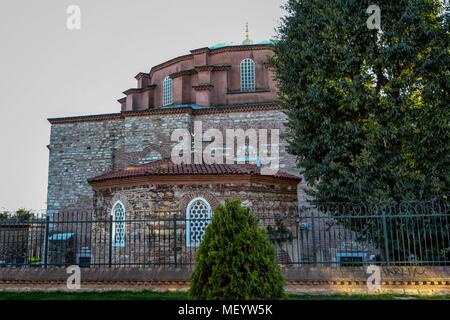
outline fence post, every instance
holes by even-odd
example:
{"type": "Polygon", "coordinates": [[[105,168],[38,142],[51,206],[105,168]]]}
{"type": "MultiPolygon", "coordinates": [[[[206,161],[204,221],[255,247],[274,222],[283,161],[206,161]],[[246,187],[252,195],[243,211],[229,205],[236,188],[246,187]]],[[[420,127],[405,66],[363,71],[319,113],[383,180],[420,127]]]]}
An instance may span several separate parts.
{"type": "Polygon", "coordinates": [[[112,244],[113,234],[112,236],[113,230],[113,217],[114,216],[110,215],[109,220],[109,252],[108,261],[108,265],[111,269],[112,265],[112,252],[113,248],[112,244]]]}
{"type": "Polygon", "coordinates": [[[175,267],[177,267],[177,218],[175,214],[173,217],[173,241],[174,259],[175,267]]]}
{"type": "Polygon", "coordinates": [[[50,218],[48,214],[46,217],[45,228],[45,230],[44,235],[45,233],[44,246],[44,268],[47,268],[48,266],[48,252],[49,236],[49,232],[50,218]]]}
{"type": "Polygon", "coordinates": [[[386,258],[386,263],[389,264],[390,262],[388,242],[387,224],[386,219],[386,214],[384,208],[382,208],[382,220],[383,228],[384,246],[384,251],[386,258]]]}
{"type": "Polygon", "coordinates": [[[312,239],[313,253],[313,257],[314,265],[317,266],[317,256],[316,247],[315,228],[315,223],[314,208],[311,208],[311,223],[312,239]]]}

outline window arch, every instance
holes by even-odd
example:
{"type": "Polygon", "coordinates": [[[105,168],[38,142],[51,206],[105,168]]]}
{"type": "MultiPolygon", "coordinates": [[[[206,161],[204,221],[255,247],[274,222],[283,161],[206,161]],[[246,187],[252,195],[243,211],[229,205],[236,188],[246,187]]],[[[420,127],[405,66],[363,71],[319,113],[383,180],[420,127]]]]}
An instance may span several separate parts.
{"type": "Polygon", "coordinates": [[[126,212],[125,207],[121,201],[117,201],[114,205],[111,212],[112,220],[112,245],[116,247],[121,247],[125,246],[125,220],[126,212]]]}
{"type": "Polygon", "coordinates": [[[173,88],[173,80],[169,77],[171,76],[167,76],[164,78],[163,87],[163,106],[171,105],[173,102],[173,98],[172,94],[173,88]]]}
{"type": "Polygon", "coordinates": [[[253,60],[248,58],[242,61],[240,65],[240,75],[241,87],[241,91],[245,92],[254,91],[256,90],[255,71],[255,64],[253,60]]]}
{"type": "Polygon", "coordinates": [[[186,212],[186,245],[193,247],[198,247],[203,239],[207,226],[210,224],[212,211],[211,206],[208,201],[201,197],[199,197],[190,201],[187,207],[186,212]]]}

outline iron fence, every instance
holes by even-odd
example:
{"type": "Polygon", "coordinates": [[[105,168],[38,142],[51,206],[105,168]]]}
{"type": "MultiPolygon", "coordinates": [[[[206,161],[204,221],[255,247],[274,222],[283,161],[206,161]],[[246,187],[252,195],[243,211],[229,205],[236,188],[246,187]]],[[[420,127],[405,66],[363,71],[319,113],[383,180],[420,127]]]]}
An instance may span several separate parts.
{"type": "MultiPolygon", "coordinates": [[[[388,204],[309,203],[300,206],[298,213],[275,214],[270,210],[255,212],[261,227],[265,229],[274,247],[278,263],[288,266],[299,266],[308,265],[340,267],[369,264],[406,265],[448,265],[450,258],[450,206],[448,201],[430,201],[388,204]]],[[[210,223],[210,219],[187,219],[179,212],[134,212],[131,219],[115,220],[110,216],[98,220],[93,214],[76,214],[64,215],[64,219],[38,218],[21,221],[10,219],[0,220],[0,267],[40,267],[78,265],[82,267],[114,267],[189,266],[194,264],[195,253],[201,241],[206,227],[210,223]]]]}

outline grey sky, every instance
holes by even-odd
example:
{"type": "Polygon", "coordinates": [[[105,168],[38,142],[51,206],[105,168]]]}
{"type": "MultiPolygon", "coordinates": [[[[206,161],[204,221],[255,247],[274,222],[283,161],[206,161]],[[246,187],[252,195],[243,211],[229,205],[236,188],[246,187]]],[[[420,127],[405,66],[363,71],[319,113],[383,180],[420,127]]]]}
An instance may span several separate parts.
{"type": "Polygon", "coordinates": [[[19,207],[34,209],[44,209],[46,205],[48,162],[49,124],[46,119],[52,117],[118,112],[120,107],[116,100],[122,97],[121,92],[136,85],[134,77],[139,71],[148,72],[152,66],[180,55],[187,54],[189,50],[224,42],[240,43],[244,38],[245,23],[249,21],[251,38],[256,41],[266,40],[274,36],[274,30],[284,11],[280,8],[285,0],[73,0],[69,1],[61,0],[15,0],[2,3],[0,13],[0,170],[0,208],[15,209],[19,207]],[[81,9],[81,30],[69,31],[66,27],[68,5],[78,5],[81,9]]]}

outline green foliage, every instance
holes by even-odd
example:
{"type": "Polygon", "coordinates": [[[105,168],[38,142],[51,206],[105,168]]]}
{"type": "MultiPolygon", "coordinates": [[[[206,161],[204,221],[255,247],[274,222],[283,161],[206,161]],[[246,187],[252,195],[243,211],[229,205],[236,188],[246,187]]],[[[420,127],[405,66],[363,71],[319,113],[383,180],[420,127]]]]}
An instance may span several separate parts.
{"type": "Polygon", "coordinates": [[[27,209],[21,208],[17,210],[14,216],[16,219],[22,222],[27,222],[33,219],[34,217],[33,213],[27,209]]]}
{"type": "Polygon", "coordinates": [[[369,16],[365,10],[374,2],[366,0],[320,0],[314,1],[290,0],[286,6],[287,14],[280,25],[275,57],[273,61],[280,92],[280,101],[289,118],[290,152],[295,155],[307,181],[312,187],[309,192],[319,201],[395,201],[428,199],[438,194],[450,192],[450,101],[449,97],[450,79],[449,15],[440,15],[440,0],[416,0],[404,1],[382,0],[375,2],[381,9],[381,32],[367,29],[366,22],[369,16]]]}
{"type": "Polygon", "coordinates": [[[34,214],[29,210],[22,208],[19,209],[15,211],[17,212],[7,212],[9,211],[0,212],[0,220],[14,220],[18,222],[27,222],[33,219],[34,218],[34,214]]]}
{"type": "Polygon", "coordinates": [[[0,212],[0,221],[3,220],[7,220],[9,217],[9,213],[5,211],[4,212],[0,212]]]}
{"type": "Polygon", "coordinates": [[[204,238],[195,256],[196,266],[191,279],[190,296],[195,299],[223,300],[274,299],[280,299],[284,297],[283,289],[284,279],[275,260],[275,252],[264,230],[259,227],[257,220],[246,208],[242,207],[239,200],[229,200],[215,210],[212,221],[206,230],[204,238]]]}
{"type": "Polygon", "coordinates": [[[28,263],[31,264],[38,263],[42,261],[38,258],[36,257],[30,257],[28,263]]]}

